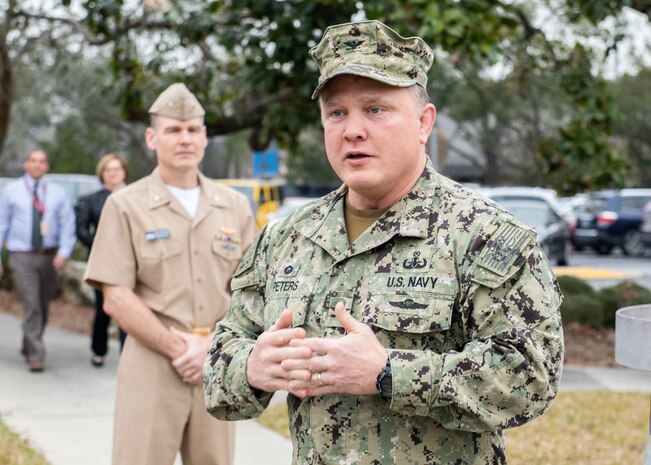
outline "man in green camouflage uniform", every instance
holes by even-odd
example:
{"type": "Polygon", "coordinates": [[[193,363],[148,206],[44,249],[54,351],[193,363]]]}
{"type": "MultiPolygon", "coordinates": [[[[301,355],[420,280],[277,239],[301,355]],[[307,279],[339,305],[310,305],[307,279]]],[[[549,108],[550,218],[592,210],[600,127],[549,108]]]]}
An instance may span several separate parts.
{"type": "Polygon", "coordinates": [[[380,22],[367,21],[330,27],[311,53],[321,72],[314,98],[319,96],[328,160],[345,184],[339,189],[263,231],[242,260],[231,284],[234,293],[227,318],[218,324],[203,373],[207,408],[217,418],[235,420],[259,416],[276,390],[287,390],[294,464],[506,464],[502,430],[524,424],[544,412],[555,397],[561,373],[563,346],[559,308],[561,297],[552,270],[535,239],[535,232],[492,202],[434,172],[424,149],[437,113],[424,91],[433,53],[420,38],[403,38],[380,22]]]}

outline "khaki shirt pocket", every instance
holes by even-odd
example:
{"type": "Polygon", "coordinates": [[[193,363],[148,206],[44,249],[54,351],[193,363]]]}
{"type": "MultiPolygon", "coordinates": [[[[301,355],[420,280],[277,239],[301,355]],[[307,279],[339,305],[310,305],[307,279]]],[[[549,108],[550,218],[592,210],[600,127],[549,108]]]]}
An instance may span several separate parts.
{"type": "Polygon", "coordinates": [[[212,242],[212,252],[218,256],[227,261],[238,261],[242,258],[243,254],[243,250],[240,242],[222,240],[214,238],[212,242]]]}
{"type": "Polygon", "coordinates": [[[142,242],[138,251],[139,259],[138,274],[138,278],[141,284],[150,289],[159,293],[172,283],[166,281],[170,279],[172,275],[172,270],[177,269],[180,265],[180,258],[182,251],[181,245],[177,240],[169,238],[169,239],[142,242]]]}

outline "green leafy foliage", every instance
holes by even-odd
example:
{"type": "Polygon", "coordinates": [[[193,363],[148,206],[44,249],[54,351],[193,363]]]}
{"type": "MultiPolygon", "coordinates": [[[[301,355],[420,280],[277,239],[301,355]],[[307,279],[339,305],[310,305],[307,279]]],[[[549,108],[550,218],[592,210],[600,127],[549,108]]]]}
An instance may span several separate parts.
{"type": "Polygon", "coordinates": [[[561,312],[564,324],[572,322],[576,322],[594,327],[600,327],[604,326],[615,327],[615,316],[618,309],[632,305],[651,304],[651,290],[632,281],[626,280],[614,285],[595,291],[590,284],[583,280],[572,276],[559,276],[557,280],[564,296],[564,300],[561,307],[561,312]]]}
{"type": "Polygon", "coordinates": [[[645,304],[651,304],[651,290],[632,281],[626,280],[616,285],[604,288],[598,291],[598,297],[603,309],[604,319],[604,325],[611,327],[615,327],[616,313],[618,309],[629,306],[645,304]]]}
{"type": "Polygon", "coordinates": [[[566,294],[561,307],[561,314],[563,323],[566,324],[575,322],[584,325],[597,328],[602,327],[604,323],[604,316],[600,306],[599,300],[596,294],[589,295],[573,294],[566,294]]]}
{"type": "MultiPolygon", "coordinates": [[[[498,178],[497,166],[505,165],[536,172],[536,184],[548,179],[561,193],[622,184],[626,174],[627,160],[613,146],[611,138],[617,115],[615,105],[603,80],[594,74],[589,63],[595,58],[585,44],[566,51],[567,45],[551,38],[535,24],[539,8],[555,8],[568,16],[556,15],[560,28],[566,28],[578,42],[589,43],[589,37],[604,33],[597,25],[606,17],[616,17],[626,5],[649,15],[649,8],[643,0],[617,0],[538,2],[491,0],[371,0],[360,2],[337,0],[300,1],[218,0],[199,2],[191,0],[128,2],[121,0],[92,0],[81,2],[82,14],[70,7],[71,1],[53,2],[69,14],[63,21],[40,10],[40,25],[50,41],[42,41],[58,51],[95,44],[108,51],[111,82],[102,84],[103,92],[112,94],[124,120],[147,122],[147,108],[162,88],[182,79],[205,105],[208,135],[228,134],[250,129],[250,147],[260,151],[273,139],[296,155],[301,152],[299,134],[318,121],[318,106],[309,98],[317,78],[316,67],[306,51],[317,43],[327,26],[362,18],[382,20],[405,36],[420,35],[433,47],[438,64],[446,64],[461,86],[453,93],[433,93],[440,110],[455,104],[451,95],[470,102],[469,94],[475,94],[475,119],[467,122],[481,128],[481,146],[487,158],[486,172],[498,178]],[[494,65],[505,69],[505,77],[489,79],[485,70],[494,65]]],[[[7,30],[22,31],[10,37],[27,36],[35,21],[29,7],[20,2],[5,23],[7,30]]],[[[435,66],[429,76],[435,90],[446,88],[439,83],[441,66],[435,66]]],[[[610,49],[614,49],[622,35],[614,33],[610,49]]]]}
{"type": "Polygon", "coordinates": [[[593,327],[599,327],[603,326],[603,314],[596,291],[586,282],[578,278],[570,276],[559,276],[557,279],[564,297],[561,307],[561,313],[563,324],[566,324],[574,322],[593,327]]]}
{"type": "Polygon", "coordinates": [[[576,294],[591,295],[595,294],[595,291],[590,284],[583,280],[579,278],[572,276],[567,275],[557,276],[557,281],[562,292],[564,296],[572,294],[576,294]]]}
{"type": "Polygon", "coordinates": [[[605,81],[591,74],[591,58],[583,47],[577,46],[564,64],[561,74],[560,84],[570,98],[570,108],[575,109],[569,121],[558,129],[559,135],[551,144],[542,146],[539,155],[542,170],[546,177],[559,193],[565,195],[607,187],[622,187],[629,163],[608,140],[612,135],[615,116],[614,103],[605,81]]]}

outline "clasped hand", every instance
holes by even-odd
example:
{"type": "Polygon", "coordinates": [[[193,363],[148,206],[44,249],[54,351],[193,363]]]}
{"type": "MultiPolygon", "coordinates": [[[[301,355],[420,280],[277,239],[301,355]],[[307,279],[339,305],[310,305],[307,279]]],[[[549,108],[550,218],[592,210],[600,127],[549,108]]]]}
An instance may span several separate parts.
{"type": "Polygon", "coordinates": [[[307,338],[304,328],[291,328],[292,314],[289,309],[285,309],[273,325],[258,337],[247,363],[247,379],[252,387],[268,392],[285,390],[299,397],[316,396],[333,393],[343,393],[363,395],[376,393],[375,382],[377,375],[385,365],[388,357],[388,352],[379,342],[370,327],[354,319],[341,302],[335,306],[335,316],[346,332],[345,336],[337,338],[307,338]]]}
{"type": "Polygon", "coordinates": [[[192,385],[196,385],[201,384],[203,377],[203,368],[204,362],[211,338],[207,336],[194,334],[181,331],[173,327],[170,327],[171,332],[184,341],[185,345],[185,351],[178,357],[172,360],[172,364],[184,383],[192,385]]]}

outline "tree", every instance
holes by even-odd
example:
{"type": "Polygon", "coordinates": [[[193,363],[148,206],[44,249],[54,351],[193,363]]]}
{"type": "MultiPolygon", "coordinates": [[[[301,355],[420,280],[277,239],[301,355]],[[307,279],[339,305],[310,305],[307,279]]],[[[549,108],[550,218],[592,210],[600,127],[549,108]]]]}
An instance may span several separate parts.
{"type": "Polygon", "coordinates": [[[636,168],[631,170],[627,183],[632,186],[651,186],[651,147],[651,92],[651,68],[644,68],[636,75],[625,75],[616,81],[612,83],[612,91],[621,115],[615,122],[614,135],[624,145],[624,149],[629,155],[631,162],[636,168]]]}
{"type": "MultiPolygon", "coordinates": [[[[585,162],[584,153],[600,162],[602,172],[584,178],[567,180],[569,190],[617,182],[621,177],[621,162],[612,151],[604,154],[586,149],[585,141],[610,128],[611,124],[593,124],[600,118],[611,119],[612,108],[607,101],[584,93],[602,91],[601,79],[582,63],[581,55],[593,58],[586,47],[573,48],[553,39],[535,22],[537,8],[551,8],[557,18],[569,18],[562,27],[576,31],[575,41],[584,41],[586,34],[602,33],[599,28],[585,28],[586,24],[596,24],[608,17],[617,16],[626,5],[650,15],[646,0],[541,0],[534,2],[499,0],[373,0],[354,2],[341,0],[299,1],[241,0],[237,2],[218,0],[199,2],[187,0],[150,0],[142,2],[126,2],[122,0],[90,0],[82,3],[83,16],[68,10],[66,15],[17,8],[13,0],[12,16],[25,22],[42,21],[58,25],[85,44],[110,47],[113,84],[124,118],[133,121],[146,121],[148,104],[160,90],[173,81],[183,79],[207,106],[206,124],[210,135],[231,133],[243,129],[250,129],[250,146],[262,150],[273,136],[284,146],[296,152],[299,132],[317,120],[317,107],[309,100],[316,78],[315,66],[305,51],[315,44],[327,25],[362,17],[379,19],[391,24],[399,33],[421,35],[436,50],[438,59],[449,61],[461,76],[481,75],[482,70],[499,63],[521,78],[552,73],[567,75],[565,85],[560,88],[576,106],[569,109],[568,116],[549,134],[528,140],[542,170],[550,172],[557,168],[556,159],[577,158],[576,162],[585,162]],[[599,106],[601,115],[595,118],[593,105],[599,106]],[[588,86],[579,90],[579,82],[588,86]]],[[[501,118],[498,101],[486,108],[503,127],[514,127],[501,118]]],[[[612,49],[622,37],[610,38],[612,49]]],[[[70,6],[70,0],[60,0],[63,7],[70,6]]]]}

